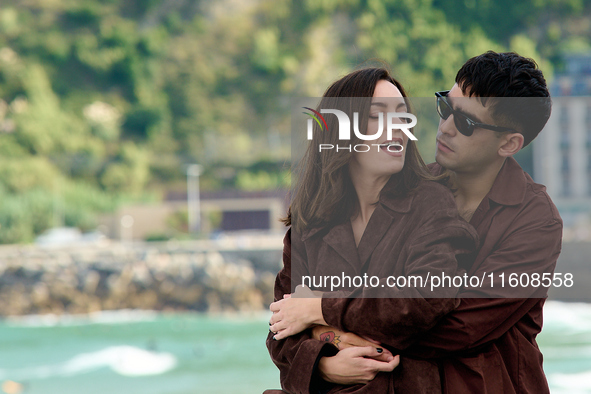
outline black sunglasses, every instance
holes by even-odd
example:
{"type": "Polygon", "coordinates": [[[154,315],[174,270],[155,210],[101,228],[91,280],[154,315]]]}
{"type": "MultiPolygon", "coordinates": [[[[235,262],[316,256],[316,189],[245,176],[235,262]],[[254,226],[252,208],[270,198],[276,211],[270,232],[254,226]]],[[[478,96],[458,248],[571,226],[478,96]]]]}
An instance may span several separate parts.
{"type": "Polygon", "coordinates": [[[465,115],[458,111],[454,110],[448,101],[447,98],[449,91],[443,91],[439,92],[435,92],[437,99],[437,111],[439,115],[443,120],[447,120],[451,114],[454,116],[454,123],[458,131],[465,136],[471,136],[476,128],[478,127],[500,132],[513,131],[513,129],[499,126],[497,126],[476,122],[469,118],[465,115]]]}

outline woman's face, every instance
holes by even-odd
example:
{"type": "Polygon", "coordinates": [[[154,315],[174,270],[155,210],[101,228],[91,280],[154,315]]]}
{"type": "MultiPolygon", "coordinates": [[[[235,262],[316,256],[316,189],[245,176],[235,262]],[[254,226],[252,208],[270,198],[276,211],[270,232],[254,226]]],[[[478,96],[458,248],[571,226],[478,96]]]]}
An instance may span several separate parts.
{"type": "MultiPolygon", "coordinates": [[[[375,134],[379,128],[379,117],[381,113],[383,120],[383,131],[381,136],[375,141],[362,141],[371,147],[368,152],[354,152],[353,155],[351,169],[357,169],[362,171],[365,176],[385,176],[394,174],[400,172],[404,165],[408,137],[399,129],[392,129],[392,138],[388,141],[387,130],[387,113],[392,112],[402,113],[407,112],[407,107],[403,97],[399,89],[393,84],[385,80],[379,80],[374,91],[370,108],[366,134],[375,134]],[[396,151],[401,148],[395,146],[397,143],[403,147],[402,151],[396,151]]],[[[406,123],[404,119],[393,118],[392,123],[406,123]]]]}

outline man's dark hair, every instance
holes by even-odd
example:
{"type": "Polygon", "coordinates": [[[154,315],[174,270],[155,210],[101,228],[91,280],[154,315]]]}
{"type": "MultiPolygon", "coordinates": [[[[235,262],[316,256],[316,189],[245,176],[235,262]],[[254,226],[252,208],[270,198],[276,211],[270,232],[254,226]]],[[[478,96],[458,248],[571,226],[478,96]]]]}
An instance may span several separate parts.
{"type": "Polygon", "coordinates": [[[458,72],[455,80],[463,93],[480,98],[483,105],[486,106],[489,97],[509,97],[513,99],[494,100],[491,104],[491,114],[495,120],[501,122],[501,126],[513,128],[524,136],[524,146],[528,145],[539,133],[548,121],[551,111],[551,103],[550,94],[544,76],[534,60],[519,55],[513,52],[505,53],[498,53],[489,51],[481,55],[469,59],[458,72]]]}

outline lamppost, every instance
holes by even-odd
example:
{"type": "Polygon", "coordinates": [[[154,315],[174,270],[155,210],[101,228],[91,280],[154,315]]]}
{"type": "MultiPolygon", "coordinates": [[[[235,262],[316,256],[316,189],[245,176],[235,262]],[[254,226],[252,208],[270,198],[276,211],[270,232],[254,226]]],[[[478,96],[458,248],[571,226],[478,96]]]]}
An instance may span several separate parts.
{"type": "Polygon", "coordinates": [[[133,241],[133,228],[134,220],[133,216],[129,215],[130,214],[126,214],[121,217],[120,222],[120,234],[121,242],[129,244],[133,241]]]}
{"type": "Polygon", "coordinates": [[[190,164],[187,169],[187,193],[188,215],[188,229],[190,233],[196,233],[200,230],[201,224],[200,199],[199,184],[199,177],[202,172],[202,166],[197,164],[190,164]]]}

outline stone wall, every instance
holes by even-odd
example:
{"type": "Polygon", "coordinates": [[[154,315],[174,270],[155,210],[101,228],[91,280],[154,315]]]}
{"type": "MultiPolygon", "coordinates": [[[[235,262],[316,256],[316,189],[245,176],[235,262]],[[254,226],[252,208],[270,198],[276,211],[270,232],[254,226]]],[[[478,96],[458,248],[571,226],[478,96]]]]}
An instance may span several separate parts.
{"type": "Polygon", "coordinates": [[[151,245],[147,243],[129,245],[109,242],[101,245],[83,245],[75,247],[50,249],[31,246],[5,246],[0,248],[0,316],[13,315],[55,313],[88,313],[93,311],[132,308],[156,310],[193,310],[197,311],[260,310],[267,307],[272,300],[274,278],[281,265],[281,250],[260,250],[250,249],[242,253],[238,250],[200,250],[194,247],[151,245]],[[276,261],[275,268],[259,268],[245,257],[261,262],[276,261]]]}
{"type": "MultiPolygon", "coordinates": [[[[281,235],[261,243],[260,237],[256,242],[237,238],[218,243],[195,241],[183,243],[137,243],[130,245],[110,241],[100,245],[84,245],[66,248],[43,248],[35,246],[0,246],[0,316],[31,314],[87,313],[102,310],[134,308],[156,310],[232,311],[262,310],[267,308],[273,297],[274,277],[281,267],[281,235]]],[[[550,288],[549,295],[551,299],[570,301],[591,301],[591,293],[588,289],[591,282],[591,243],[565,243],[555,272],[574,274],[575,287],[550,288]]]]}

